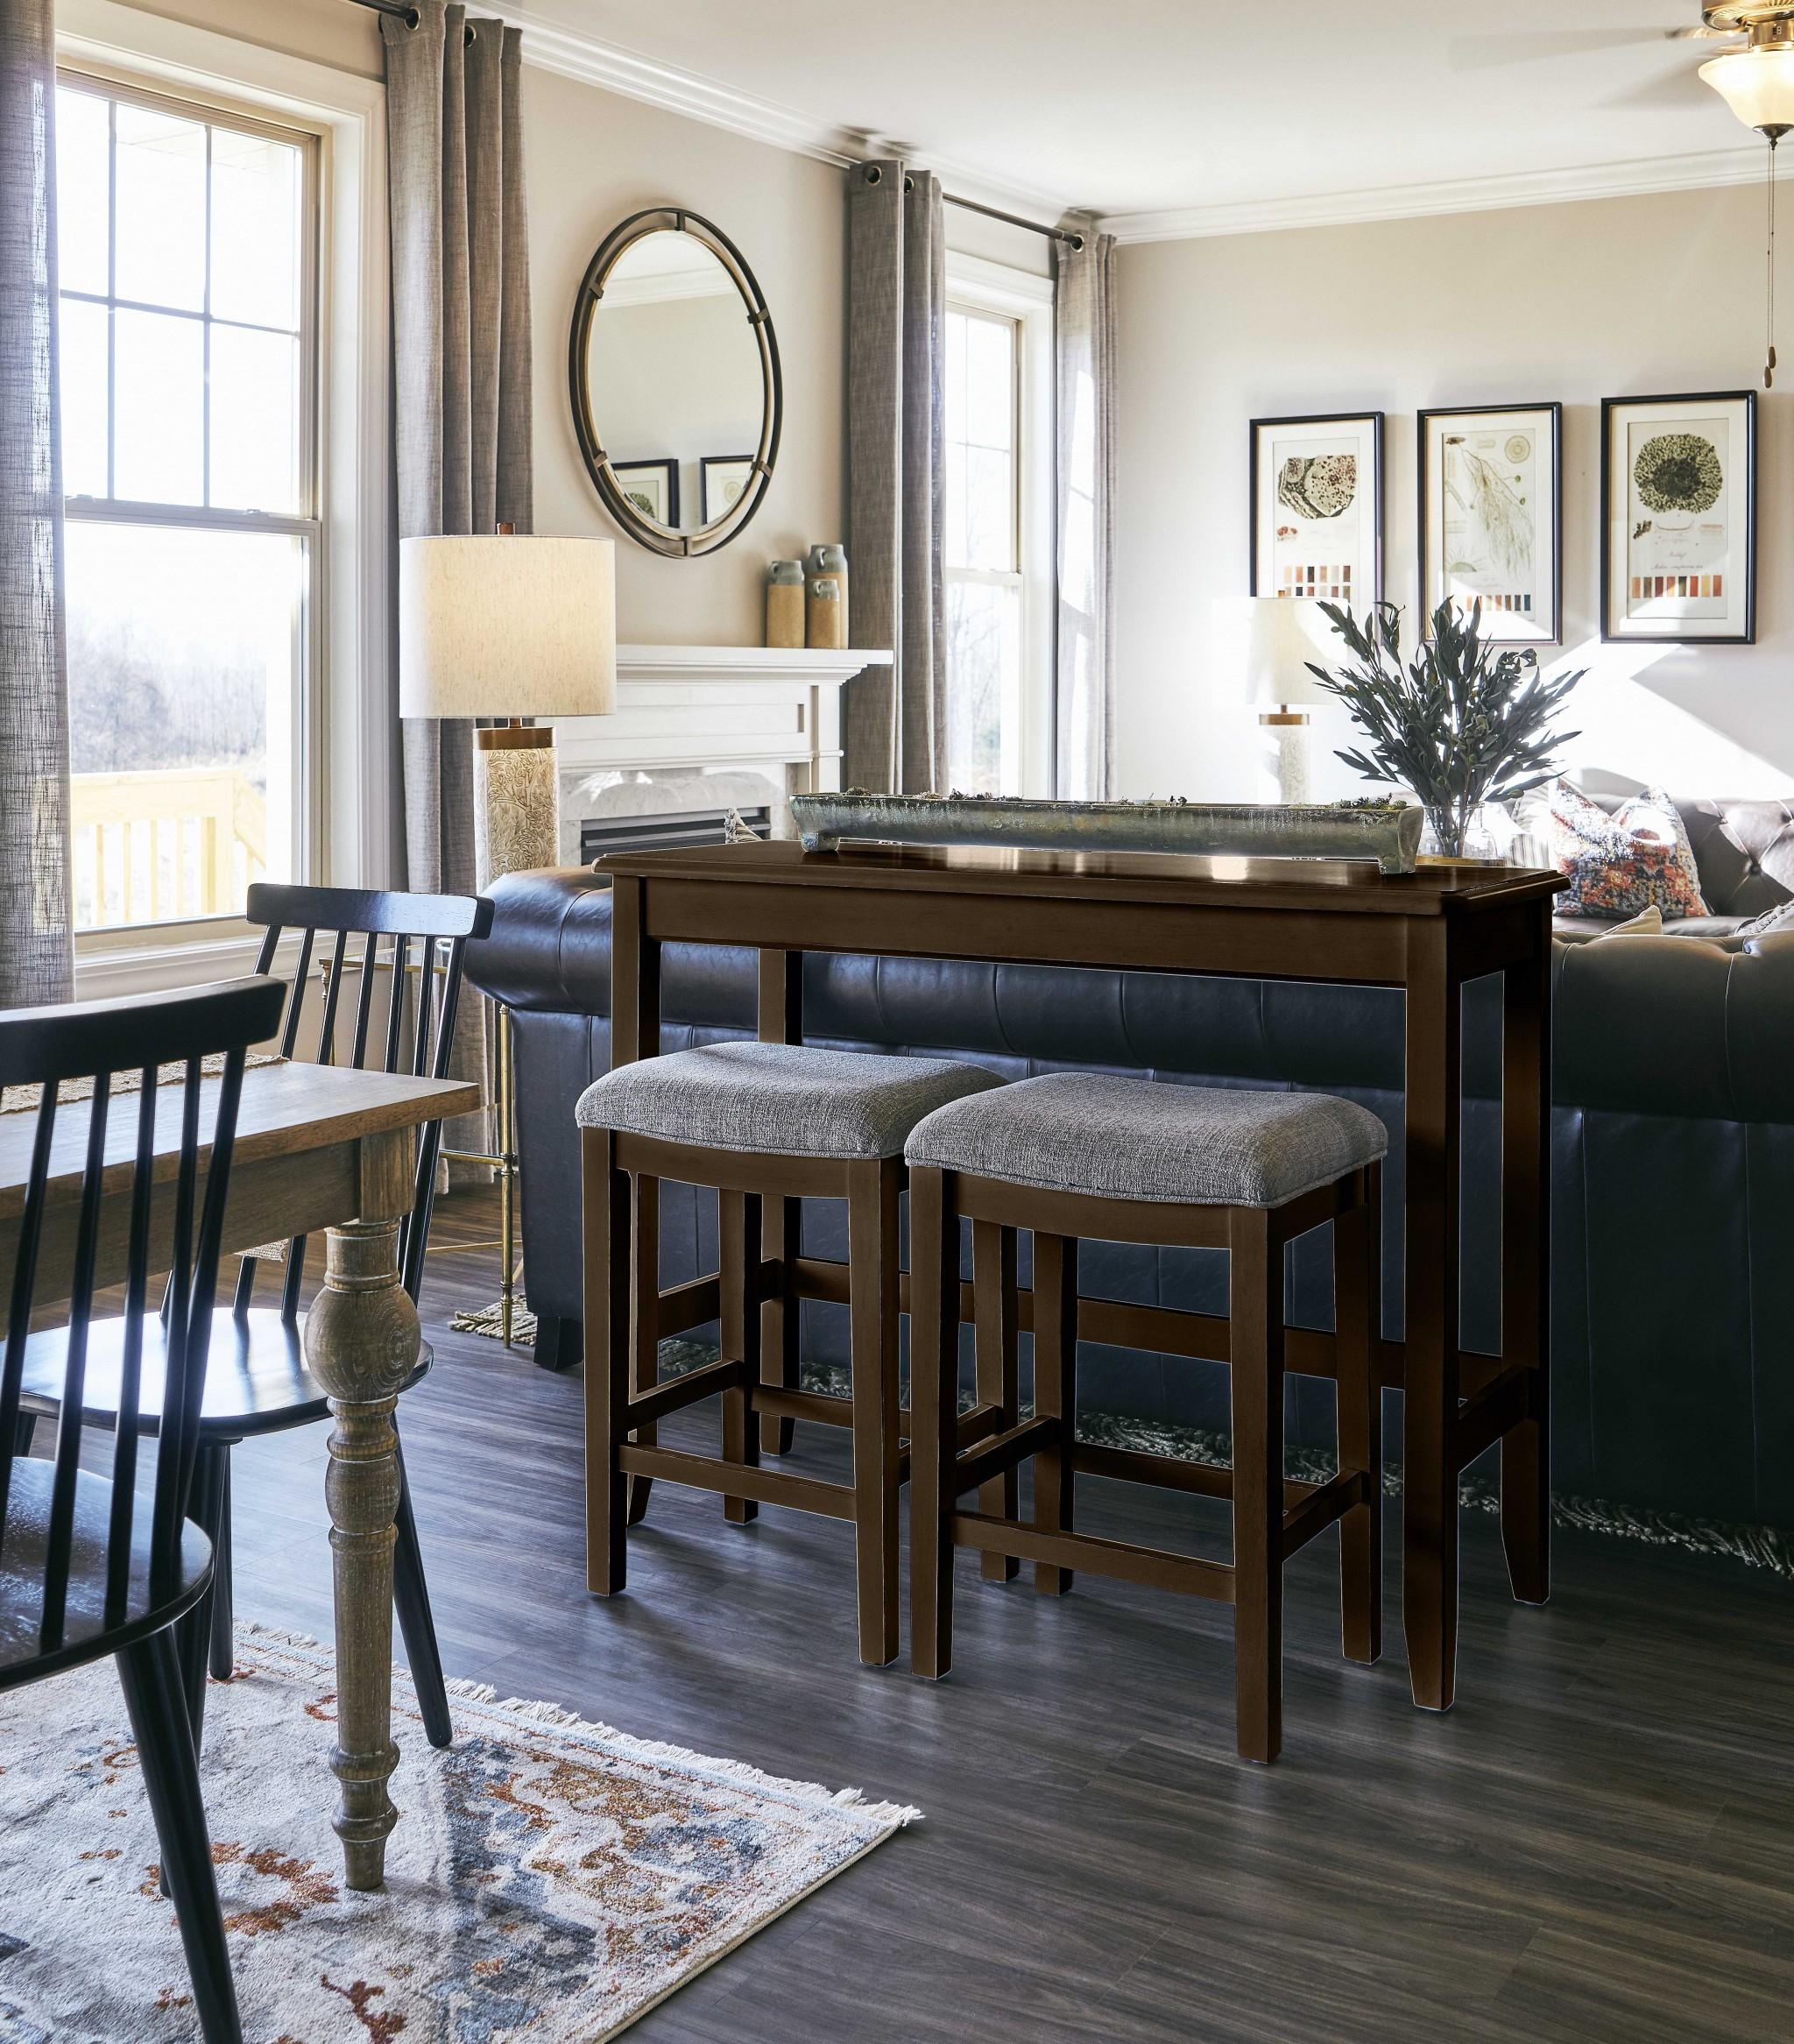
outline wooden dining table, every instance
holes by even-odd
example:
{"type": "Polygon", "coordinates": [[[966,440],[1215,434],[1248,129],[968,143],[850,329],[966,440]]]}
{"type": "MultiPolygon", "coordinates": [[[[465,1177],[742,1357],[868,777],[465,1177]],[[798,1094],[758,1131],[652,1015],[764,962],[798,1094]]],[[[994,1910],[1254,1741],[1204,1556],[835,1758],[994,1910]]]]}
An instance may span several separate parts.
{"type": "MultiPolygon", "coordinates": [[[[1459,1475],[1470,1462],[1500,1442],[1501,1532],[1515,1597],[1540,1603],[1549,1595],[1549,1043],[1552,897],[1565,883],[1553,872],[1442,863],[1390,876],[1367,863],[859,845],[809,854],[788,840],[614,853],[601,863],[612,878],[611,1052],[613,1065],[658,1052],[660,951],[669,942],[757,948],[760,1039],[801,1042],[803,951],[1058,965],[1393,987],[1405,994],[1405,1329],[1376,1343],[1381,1382],[1403,1391],[1402,1608],[1413,1698],[1441,1710],[1454,1701],[1459,1595],[1459,1475]],[[1467,981],[1494,972],[1503,977],[1499,1351],[1466,1350],[1460,1339],[1461,994],[1467,981]]],[[[1081,1337],[1225,1361],[1227,1321],[1112,1301],[1079,1301],[1081,1337]]],[[[795,1367],[796,1298],[843,1297],[838,1272],[797,1253],[795,1201],[766,1215],[763,1252],[774,1301],[765,1353],[795,1367]]],[[[663,1296],[657,1316],[662,1336],[714,1316],[715,1279],[663,1296]]],[[[1333,1376],[1333,1335],[1292,1327],[1286,1349],[1291,1372],[1333,1376]]]]}
{"type": "MultiPolygon", "coordinates": [[[[328,1234],[324,1284],[306,1319],[307,1362],[328,1394],[333,1421],[325,1485],[333,1572],[338,1727],[330,1764],[339,1786],[334,1827],[342,1841],[347,1886],[365,1891],[383,1885],[385,1842],[397,1819],[387,1786],[398,1756],[391,1734],[392,1573],[399,1479],[392,1411],[420,1348],[419,1317],[400,1281],[398,1243],[413,1195],[414,1131],[420,1124],[479,1107],[478,1085],[282,1061],[244,1072],[222,1245],[226,1254],[320,1230],[328,1234]]],[[[33,1304],[50,1307],[70,1298],[89,1106],[72,1101],[58,1108],[33,1304]]],[[[125,1274],[136,1114],[109,1116],[95,1281],[103,1287],[125,1274]]],[[[37,1117],[31,1110],[0,1114],[0,1333],[4,1321],[37,1117]]],[[[164,1084],[156,1113],[156,1181],[172,1179],[180,1151],[182,1086],[164,1084]]],[[[152,1206],[152,1270],[167,1267],[173,1194],[152,1206]]],[[[203,1080],[200,1126],[211,1128],[215,1078],[203,1080]]],[[[300,1718],[292,1727],[296,1747],[313,1721],[300,1718]]]]}

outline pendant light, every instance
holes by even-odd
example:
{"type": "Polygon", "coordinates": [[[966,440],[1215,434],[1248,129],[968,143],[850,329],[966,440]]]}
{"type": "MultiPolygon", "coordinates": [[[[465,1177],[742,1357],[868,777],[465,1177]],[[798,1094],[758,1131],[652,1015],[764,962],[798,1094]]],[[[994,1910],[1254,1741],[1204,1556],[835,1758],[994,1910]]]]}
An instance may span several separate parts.
{"type": "Polygon", "coordinates": [[[1703,11],[1710,25],[1742,27],[1748,35],[1748,47],[1711,60],[1699,67],[1699,76],[1722,96],[1740,122],[1764,136],[1769,145],[1767,173],[1765,389],[1772,388],[1776,361],[1775,324],[1776,152],[1780,138],[1794,126],[1794,10],[1710,7],[1703,11]]]}

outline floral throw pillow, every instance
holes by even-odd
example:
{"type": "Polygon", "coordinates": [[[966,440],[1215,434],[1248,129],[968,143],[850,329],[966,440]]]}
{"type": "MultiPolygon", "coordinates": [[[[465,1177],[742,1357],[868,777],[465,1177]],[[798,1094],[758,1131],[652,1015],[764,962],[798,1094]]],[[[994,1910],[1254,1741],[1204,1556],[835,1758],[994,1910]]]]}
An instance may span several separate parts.
{"type": "Polygon", "coordinates": [[[1708,915],[1690,840],[1676,806],[1665,792],[1653,787],[1629,799],[1611,814],[1566,781],[1558,780],[1547,789],[1555,865],[1572,884],[1554,904],[1557,915],[1607,918],[1630,917],[1654,905],[1670,918],[1708,915]]]}

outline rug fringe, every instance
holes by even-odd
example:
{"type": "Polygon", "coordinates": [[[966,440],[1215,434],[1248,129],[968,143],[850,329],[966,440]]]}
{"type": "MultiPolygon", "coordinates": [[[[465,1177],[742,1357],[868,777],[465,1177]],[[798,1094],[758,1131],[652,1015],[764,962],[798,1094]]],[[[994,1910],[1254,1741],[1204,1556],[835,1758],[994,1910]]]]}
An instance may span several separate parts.
{"type": "Polygon", "coordinates": [[[321,1641],[314,1636],[266,1625],[256,1621],[239,1619],[235,1629],[240,1634],[254,1637],[267,1644],[315,1651],[322,1651],[321,1641]]]}

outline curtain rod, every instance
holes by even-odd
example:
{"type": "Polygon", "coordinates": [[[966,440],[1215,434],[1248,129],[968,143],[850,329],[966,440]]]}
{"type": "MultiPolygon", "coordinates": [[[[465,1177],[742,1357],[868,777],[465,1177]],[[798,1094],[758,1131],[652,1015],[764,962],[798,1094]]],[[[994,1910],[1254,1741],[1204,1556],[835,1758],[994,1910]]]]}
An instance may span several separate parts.
{"type": "MultiPolygon", "coordinates": [[[[943,192],[943,202],[1070,246],[1081,251],[1086,244],[1082,233],[1047,226],[975,201],[943,192]]],[[[406,0],[354,0],[356,4],[384,15],[404,20],[409,27],[416,28],[420,18],[417,9],[406,0]]],[[[911,188],[911,180],[906,176],[906,190],[911,188]]],[[[875,180],[879,173],[873,168],[870,174],[875,180]]]]}
{"type": "MultiPolygon", "coordinates": [[[[1085,247],[1085,237],[1079,232],[1046,226],[1006,211],[943,191],[942,196],[943,202],[1068,245],[1077,251],[1085,247]]],[[[868,166],[868,180],[876,182],[881,174],[875,166],[868,166]]],[[[905,192],[913,189],[913,180],[906,173],[905,192]]]]}

